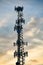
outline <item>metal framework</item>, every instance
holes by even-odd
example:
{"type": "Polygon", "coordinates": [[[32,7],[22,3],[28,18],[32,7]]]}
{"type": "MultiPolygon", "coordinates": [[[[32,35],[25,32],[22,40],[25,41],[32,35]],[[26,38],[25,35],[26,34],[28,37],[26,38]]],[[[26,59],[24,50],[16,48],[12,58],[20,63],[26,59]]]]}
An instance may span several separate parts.
{"type": "Polygon", "coordinates": [[[16,21],[15,27],[14,28],[14,32],[16,29],[17,33],[17,40],[15,44],[14,42],[14,46],[17,45],[17,51],[14,52],[14,57],[17,56],[17,60],[16,65],[24,65],[25,61],[24,63],[25,57],[26,56],[28,56],[28,52],[26,52],[28,51],[24,52],[24,46],[26,43],[26,45],[28,44],[23,41],[23,27],[22,23],[25,23],[25,21],[23,17],[23,7],[17,6],[19,7],[15,7],[15,11],[17,11],[18,15],[18,17],[16,21]]]}

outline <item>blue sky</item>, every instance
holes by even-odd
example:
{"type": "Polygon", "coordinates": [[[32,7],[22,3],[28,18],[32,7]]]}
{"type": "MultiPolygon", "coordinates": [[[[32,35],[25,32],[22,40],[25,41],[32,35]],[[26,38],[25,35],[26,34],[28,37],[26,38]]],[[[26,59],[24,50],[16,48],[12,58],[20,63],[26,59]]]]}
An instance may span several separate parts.
{"type": "MultiPolygon", "coordinates": [[[[24,17],[27,23],[30,19],[30,17],[34,17],[41,18],[43,17],[43,0],[0,0],[0,20],[1,20],[6,17],[9,16],[9,17],[12,16],[12,19],[9,18],[9,21],[13,21],[12,22],[12,26],[15,21],[17,15],[15,11],[14,12],[14,7],[17,5],[24,6],[24,10],[23,14],[24,12],[24,17]]],[[[11,25],[11,24],[8,23],[8,25],[11,25]]]]}
{"type": "Polygon", "coordinates": [[[18,4],[22,6],[23,4],[24,8],[24,14],[26,14],[29,18],[29,16],[42,17],[43,17],[43,0],[0,0],[0,15],[1,13],[0,17],[2,17],[6,15],[6,14],[11,12],[12,14],[14,11],[14,6],[18,5],[18,4]],[[20,2],[19,3],[19,1],[20,1],[20,2]]]}
{"type": "Polygon", "coordinates": [[[1,57],[0,64],[3,65],[15,65],[14,62],[15,60],[13,56],[14,50],[17,49],[13,46],[13,42],[16,41],[17,37],[17,34],[15,30],[14,32],[14,28],[17,17],[17,14],[14,9],[15,6],[20,6],[18,5],[23,6],[24,6],[24,11],[23,12],[25,21],[26,21],[25,25],[22,27],[24,28],[23,31],[24,41],[28,42],[28,44],[27,48],[24,49],[27,49],[30,54],[31,55],[27,58],[28,60],[29,61],[25,63],[28,63],[25,65],[42,65],[43,63],[43,0],[0,0],[0,59],[1,57]]]}

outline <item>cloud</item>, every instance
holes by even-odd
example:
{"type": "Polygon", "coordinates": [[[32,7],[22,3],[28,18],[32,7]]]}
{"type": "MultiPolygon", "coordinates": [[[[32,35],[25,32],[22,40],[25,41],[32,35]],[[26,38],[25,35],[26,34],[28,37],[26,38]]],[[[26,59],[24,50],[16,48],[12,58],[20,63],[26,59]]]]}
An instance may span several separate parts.
{"type": "Polygon", "coordinates": [[[43,40],[37,39],[36,40],[35,38],[31,40],[34,42],[35,42],[43,44],[43,40]]]}
{"type": "Polygon", "coordinates": [[[28,31],[23,35],[27,38],[28,37],[33,37],[34,35],[32,31],[28,31]]]}
{"type": "Polygon", "coordinates": [[[0,20],[0,27],[1,27],[5,26],[6,20],[7,19],[2,19],[4,20],[0,20]]]}
{"type": "MultiPolygon", "coordinates": [[[[34,35],[32,36],[38,36],[36,35],[41,34],[42,33],[43,35],[43,18],[38,18],[40,19],[32,17],[25,27],[25,32],[29,32],[28,35],[30,32],[28,31],[31,31],[34,35]]],[[[40,36],[41,35],[39,35],[39,36],[40,36]]]]}
{"type": "MultiPolygon", "coordinates": [[[[15,21],[14,18],[15,20],[15,16],[13,18],[13,16],[12,16],[8,14],[9,15],[5,16],[6,12],[7,13],[9,13],[11,11],[12,13],[13,9],[13,6],[19,3],[15,3],[18,1],[16,0],[0,0],[0,5],[1,9],[0,7],[1,11],[0,9],[1,13],[0,13],[3,17],[4,16],[6,17],[2,18],[4,19],[0,19],[0,59],[1,57],[0,64],[3,65],[15,65],[14,62],[15,60],[12,55],[13,51],[11,50],[14,49],[15,51],[15,47],[13,47],[13,40],[14,42],[17,38],[16,39],[16,34],[13,32],[14,22],[10,22],[13,21],[15,21]],[[2,14],[4,14],[3,16],[2,14]]],[[[33,60],[34,61],[38,61],[39,63],[39,65],[42,64],[43,64],[43,48],[41,50],[42,45],[43,46],[43,18],[39,18],[31,17],[30,20],[30,22],[29,20],[25,26],[24,33],[24,41],[27,41],[29,43],[29,47],[28,45],[26,49],[28,49],[29,52],[30,50],[29,54],[30,52],[30,57],[27,58],[30,59],[30,64],[28,63],[25,65],[29,64],[27,65],[33,65],[31,64],[36,65],[38,65],[38,64],[33,64],[33,60]],[[40,48],[38,48],[39,46],[40,48]],[[31,56],[31,60],[30,58],[31,56]]],[[[28,16],[37,16],[38,17],[43,16],[43,11],[42,13],[43,10],[43,6],[42,8],[43,1],[42,3],[38,2],[34,1],[36,2],[30,1],[30,2],[27,0],[28,1],[23,0],[20,4],[21,5],[23,3],[25,9],[24,13],[27,13],[24,15],[28,16]],[[28,11],[25,10],[29,9],[28,10],[28,11]],[[36,4],[37,2],[37,6],[36,4]],[[34,5],[35,3],[35,7],[34,5]]],[[[15,15],[15,14],[13,13],[12,15],[14,14],[15,15]]],[[[34,62],[36,63],[38,62],[34,62]]],[[[29,60],[28,61],[29,63],[29,60]]]]}
{"type": "Polygon", "coordinates": [[[7,50],[8,51],[10,49],[14,49],[17,48],[13,46],[13,44],[15,41],[16,40],[9,38],[11,39],[7,38],[0,38],[0,54],[5,54],[7,50]]]}
{"type": "MultiPolygon", "coordinates": [[[[43,45],[43,18],[34,18],[34,17],[31,17],[30,20],[27,24],[25,24],[23,35],[24,35],[24,41],[28,42],[29,46],[27,47],[27,49],[32,49],[40,45],[43,45]]],[[[10,30],[9,25],[7,23],[9,23],[9,22],[7,22],[7,19],[5,18],[6,21],[5,22],[4,25],[1,23],[2,26],[1,26],[1,28],[4,28],[3,33],[1,33],[1,35],[0,35],[0,51],[2,53],[2,51],[4,52],[6,52],[6,50],[12,49],[11,48],[14,49],[14,47],[13,47],[13,42],[17,39],[17,36],[14,35],[18,35],[16,34],[17,33],[11,30],[10,32],[9,31],[10,30]],[[7,28],[3,26],[7,25],[7,28]],[[7,29],[9,29],[8,31],[7,29]],[[6,32],[4,32],[5,30],[6,32]],[[8,32],[8,33],[5,33],[8,32]],[[11,31],[12,31],[12,32],[11,31]],[[2,51],[1,50],[2,50],[2,51]]],[[[13,28],[11,28],[12,30],[13,28]]],[[[9,19],[9,17],[8,18],[9,19]]],[[[12,24],[14,24],[12,23],[12,24]]]]}
{"type": "MultiPolygon", "coordinates": [[[[32,49],[28,50],[28,57],[25,58],[25,65],[30,65],[28,64],[35,65],[43,64],[43,55],[42,57],[43,53],[43,46],[39,46],[39,47],[32,49]]],[[[17,58],[13,58],[15,57],[13,55],[14,51],[12,48],[11,50],[7,50],[5,54],[3,54],[0,58],[1,59],[0,62],[1,65],[15,65],[15,64],[17,60],[17,58]]]]}
{"type": "Polygon", "coordinates": [[[0,29],[2,27],[6,27],[8,22],[11,17],[11,16],[12,15],[8,14],[2,19],[0,19],[0,29]]]}
{"type": "Polygon", "coordinates": [[[28,40],[29,45],[28,49],[31,49],[41,45],[43,45],[43,18],[39,18],[31,17],[29,22],[25,25],[24,30],[24,38],[27,42],[28,40]]]}

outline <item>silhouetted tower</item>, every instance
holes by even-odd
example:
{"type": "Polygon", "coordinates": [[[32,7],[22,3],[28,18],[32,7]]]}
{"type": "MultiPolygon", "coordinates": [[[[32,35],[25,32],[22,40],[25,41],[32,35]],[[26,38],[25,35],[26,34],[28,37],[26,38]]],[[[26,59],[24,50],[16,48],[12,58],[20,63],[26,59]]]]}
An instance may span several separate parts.
{"type": "Polygon", "coordinates": [[[17,11],[18,15],[18,17],[16,21],[15,27],[14,28],[14,32],[16,29],[17,33],[17,40],[15,44],[14,42],[14,46],[17,45],[17,51],[14,52],[14,57],[17,56],[17,60],[16,65],[24,65],[25,61],[24,63],[25,58],[23,57],[28,56],[28,52],[24,52],[24,46],[26,43],[26,45],[28,44],[23,41],[23,25],[21,24],[25,23],[25,21],[23,17],[23,7],[17,6],[19,7],[15,7],[15,11],[17,11]]]}

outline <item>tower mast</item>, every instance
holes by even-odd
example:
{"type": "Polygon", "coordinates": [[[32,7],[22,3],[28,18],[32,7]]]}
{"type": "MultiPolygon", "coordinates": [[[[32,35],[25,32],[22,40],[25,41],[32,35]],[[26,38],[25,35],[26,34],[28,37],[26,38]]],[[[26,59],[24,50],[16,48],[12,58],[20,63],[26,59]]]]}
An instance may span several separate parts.
{"type": "MultiPolygon", "coordinates": [[[[14,32],[16,29],[17,33],[17,42],[13,44],[15,45],[13,46],[17,45],[17,51],[14,52],[14,57],[17,56],[17,60],[16,65],[24,65],[25,61],[24,63],[25,57],[26,56],[28,56],[28,52],[24,52],[24,48],[25,42],[23,40],[23,23],[25,23],[25,21],[23,17],[23,7],[17,6],[19,7],[15,7],[15,11],[18,13],[18,17],[16,21],[15,27],[14,28],[14,32]]],[[[27,43],[26,44],[27,46],[27,43]]]]}

